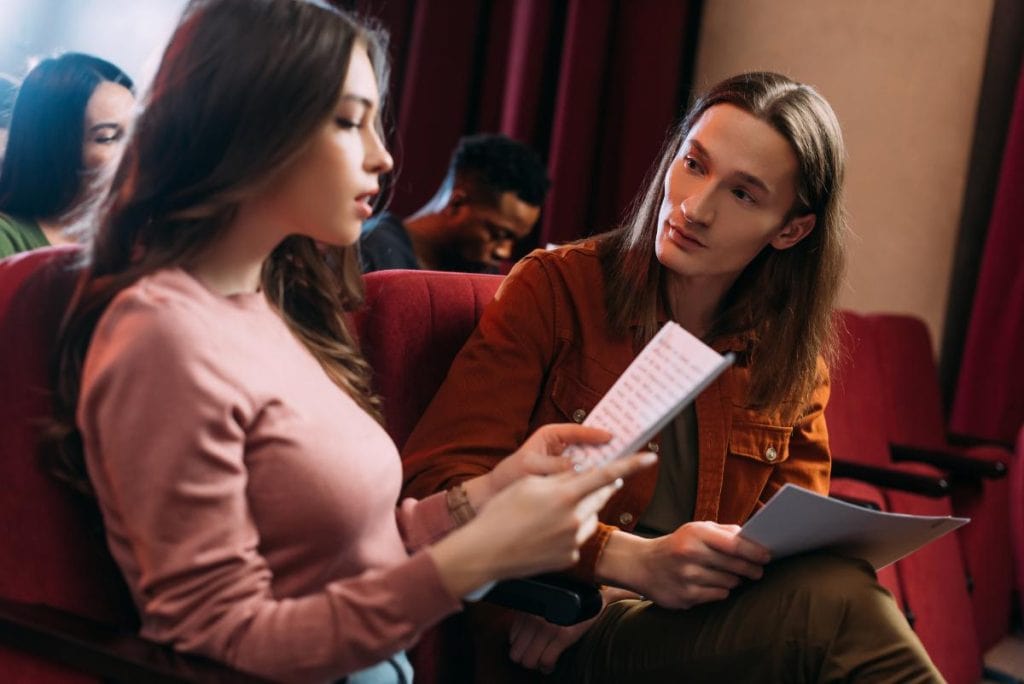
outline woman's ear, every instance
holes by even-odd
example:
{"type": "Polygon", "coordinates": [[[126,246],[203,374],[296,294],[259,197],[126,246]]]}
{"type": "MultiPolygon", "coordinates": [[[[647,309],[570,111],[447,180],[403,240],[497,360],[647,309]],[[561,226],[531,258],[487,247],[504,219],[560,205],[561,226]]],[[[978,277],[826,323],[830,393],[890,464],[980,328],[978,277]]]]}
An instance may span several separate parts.
{"type": "Polygon", "coordinates": [[[789,220],[770,242],[773,247],[778,250],[786,249],[792,247],[809,234],[814,228],[816,221],[816,217],[814,213],[810,213],[795,217],[789,220]]]}

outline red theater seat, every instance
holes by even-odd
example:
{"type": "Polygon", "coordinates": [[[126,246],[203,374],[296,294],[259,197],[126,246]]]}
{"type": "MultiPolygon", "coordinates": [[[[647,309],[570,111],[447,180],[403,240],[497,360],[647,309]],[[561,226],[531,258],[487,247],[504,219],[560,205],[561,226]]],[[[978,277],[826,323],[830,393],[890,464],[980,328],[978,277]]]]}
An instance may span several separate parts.
{"type": "MultiPolygon", "coordinates": [[[[838,474],[843,461],[896,474],[888,484],[883,476],[872,481],[883,487],[887,509],[896,512],[929,515],[948,515],[952,513],[948,479],[943,472],[929,465],[917,463],[896,463],[892,461],[887,430],[885,386],[873,327],[865,317],[845,310],[841,315],[843,353],[832,374],[832,394],[826,410],[830,443],[838,474]],[[918,480],[928,486],[900,488],[903,484],[912,485],[918,480]]],[[[895,564],[905,608],[921,641],[946,679],[954,684],[978,682],[982,674],[981,655],[976,638],[973,613],[958,534],[949,534],[895,564]]]]}
{"type": "Polygon", "coordinates": [[[138,621],[121,576],[107,551],[96,507],[47,475],[40,465],[40,436],[51,413],[48,377],[49,361],[57,329],[73,288],[77,249],[62,247],[29,252],[0,261],[0,413],[5,419],[4,439],[0,441],[0,481],[5,485],[0,504],[0,677],[5,682],[91,682],[106,679],[121,681],[157,681],[256,682],[261,680],[199,658],[185,657],[134,636],[138,621]]]}
{"type": "MultiPolygon", "coordinates": [[[[449,366],[475,327],[478,319],[501,283],[502,276],[416,271],[379,271],[365,275],[367,307],[355,319],[361,347],[374,372],[374,388],[382,400],[386,428],[400,450],[447,374],[449,366]]],[[[460,613],[425,634],[409,654],[419,683],[470,681],[472,677],[472,653],[469,649],[464,617],[460,613]]]]}
{"type": "Polygon", "coordinates": [[[1010,482],[1004,475],[1007,467],[1013,467],[1011,452],[991,445],[961,449],[949,443],[937,368],[928,329],[923,321],[913,316],[894,314],[877,314],[864,317],[878,348],[886,421],[886,435],[895,456],[933,458],[937,463],[947,462],[952,470],[960,466],[964,472],[950,471],[953,513],[973,519],[960,533],[965,566],[970,582],[970,592],[980,648],[983,653],[997,644],[1009,633],[1011,624],[1011,599],[1014,585],[1011,554],[991,552],[1010,543],[1010,482]]]}

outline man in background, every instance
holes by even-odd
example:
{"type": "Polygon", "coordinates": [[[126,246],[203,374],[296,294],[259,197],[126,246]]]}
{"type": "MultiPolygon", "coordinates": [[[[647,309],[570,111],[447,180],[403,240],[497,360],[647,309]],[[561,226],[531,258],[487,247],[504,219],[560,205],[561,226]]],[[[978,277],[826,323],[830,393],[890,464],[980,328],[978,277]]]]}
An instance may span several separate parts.
{"type": "Polygon", "coordinates": [[[360,254],[364,272],[396,268],[498,273],[501,262],[512,256],[515,243],[528,235],[536,223],[550,183],[544,166],[535,152],[527,146],[501,135],[482,134],[462,138],[453,154],[447,174],[432,199],[405,221],[387,211],[369,221],[360,241],[360,254]]]}

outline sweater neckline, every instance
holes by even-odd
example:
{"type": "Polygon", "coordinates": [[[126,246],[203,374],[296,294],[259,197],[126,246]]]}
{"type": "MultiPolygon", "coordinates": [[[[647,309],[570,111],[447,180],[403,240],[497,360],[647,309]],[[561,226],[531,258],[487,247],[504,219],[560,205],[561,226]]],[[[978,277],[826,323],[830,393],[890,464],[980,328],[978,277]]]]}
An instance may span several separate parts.
{"type": "Polygon", "coordinates": [[[269,304],[262,290],[254,292],[238,293],[229,295],[225,295],[215,292],[199,279],[180,266],[169,269],[176,277],[186,283],[190,290],[194,290],[205,299],[245,310],[267,310],[269,304]]]}

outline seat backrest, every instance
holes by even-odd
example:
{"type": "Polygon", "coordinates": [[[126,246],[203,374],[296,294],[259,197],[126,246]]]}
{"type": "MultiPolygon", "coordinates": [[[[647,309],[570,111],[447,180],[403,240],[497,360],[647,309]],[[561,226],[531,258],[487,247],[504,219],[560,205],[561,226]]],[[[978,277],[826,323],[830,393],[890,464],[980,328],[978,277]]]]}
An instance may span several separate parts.
{"type": "MultiPolygon", "coordinates": [[[[840,312],[841,356],[832,373],[832,392],[826,412],[830,444],[834,457],[869,465],[886,467],[933,476],[938,472],[930,466],[914,463],[893,464],[889,447],[887,383],[882,370],[880,350],[875,327],[869,317],[849,311],[840,312]]],[[[977,681],[980,658],[975,640],[974,619],[963,566],[959,535],[947,535],[897,563],[900,592],[906,608],[916,617],[915,629],[936,664],[950,682],[977,681]]],[[[885,490],[884,495],[888,511],[930,515],[948,515],[952,512],[949,498],[931,499],[894,490],[885,490]]]]}
{"type": "Polygon", "coordinates": [[[946,424],[937,368],[929,332],[924,322],[915,316],[898,314],[876,314],[865,317],[867,324],[872,328],[879,352],[880,370],[887,390],[885,394],[888,436],[893,443],[924,447],[942,448],[946,444],[946,424]]]}
{"type": "MultiPolygon", "coordinates": [[[[477,321],[502,281],[502,276],[424,271],[386,270],[365,275],[366,307],[353,319],[364,355],[374,370],[374,389],[382,399],[386,428],[399,449],[403,447],[413,429],[446,377],[450,365],[476,326],[477,321]]],[[[467,648],[467,630],[464,617],[459,613],[425,633],[410,654],[418,682],[426,684],[455,681],[469,681],[472,677],[472,657],[467,648]]]]}
{"type": "MultiPolygon", "coordinates": [[[[5,419],[4,439],[0,441],[0,479],[4,489],[0,504],[0,596],[20,601],[43,603],[111,624],[134,625],[137,619],[121,576],[106,548],[97,511],[92,504],[49,476],[40,464],[41,436],[52,410],[48,371],[58,327],[75,283],[77,249],[64,247],[25,253],[0,261],[0,413],[5,419]]],[[[0,672],[21,672],[28,681],[50,667],[29,658],[6,651],[0,654],[0,672]]]]}
{"type": "Polygon", "coordinates": [[[840,355],[830,371],[831,391],[825,414],[828,427],[830,447],[834,458],[868,465],[885,466],[890,465],[889,450],[884,428],[884,410],[880,394],[879,362],[872,329],[863,315],[844,310],[839,313],[840,355]]]}
{"type": "MultiPolygon", "coordinates": [[[[876,314],[866,317],[877,343],[885,392],[886,433],[893,444],[944,450],[954,448],[949,445],[937,366],[928,329],[920,318],[904,314],[876,314]]],[[[1009,508],[1009,483],[1005,479],[958,484],[953,494],[954,513],[973,519],[972,523],[960,531],[965,564],[972,579],[973,589],[971,597],[979,641],[983,651],[1000,641],[1010,630],[1010,607],[1013,581],[1011,558],[1006,554],[992,554],[991,549],[1006,546],[1010,537],[1009,508]]],[[[993,447],[978,447],[967,452],[973,457],[1009,461],[1009,454],[993,447]]]]}
{"type": "Polygon", "coordinates": [[[486,305],[491,301],[502,280],[502,276],[494,275],[420,271],[392,270],[366,274],[366,309],[354,318],[363,353],[374,370],[374,388],[382,399],[386,428],[400,450],[446,376],[449,366],[473,330],[486,305]]]}

